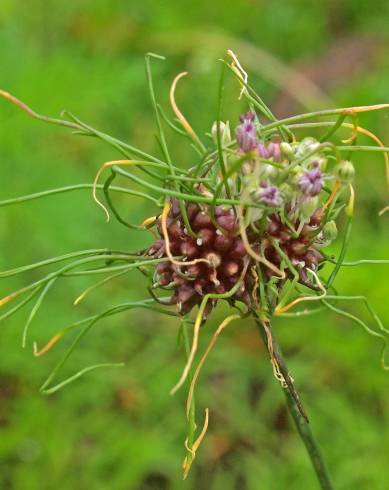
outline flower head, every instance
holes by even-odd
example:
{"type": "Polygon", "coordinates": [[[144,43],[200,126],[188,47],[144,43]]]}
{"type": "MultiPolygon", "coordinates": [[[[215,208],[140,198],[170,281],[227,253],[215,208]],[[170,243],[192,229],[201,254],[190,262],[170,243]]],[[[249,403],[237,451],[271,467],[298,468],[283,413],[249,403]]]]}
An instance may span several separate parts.
{"type": "Polygon", "coordinates": [[[215,121],[212,126],[211,132],[214,142],[217,143],[217,139],[218,127],[219,125],[220,136],[221,142],[224,146],[225,145],[229,144],[231,141],[231,137],[230,130],[229,121],[226,122],[220,121],[219,122],[215,121]]]}

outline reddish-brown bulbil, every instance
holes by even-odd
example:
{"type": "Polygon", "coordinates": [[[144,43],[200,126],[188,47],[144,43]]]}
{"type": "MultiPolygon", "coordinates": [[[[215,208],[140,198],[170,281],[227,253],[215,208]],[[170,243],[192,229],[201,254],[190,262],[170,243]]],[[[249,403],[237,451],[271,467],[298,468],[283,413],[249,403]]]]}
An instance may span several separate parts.
{"type": "MultiPolygon", "coordinates": [[[[156,266],[156,286],[173,288],[173,293],[169,303],[176,305],[180,314],[186,314],[195,306],[200,304],[204,295],[208,293],[223,294],[229,292],[240,280],[240,284],[235,293],[226,299],[232,304],[236,301],[241,301],[249,308],[254,307],[255,289],[258,285],[258,273],[252,270],[256,262],[247,251],[239,233],[238,221],[231,207],[216,206],[213,217],[206,205],[201,207],[193,203],[186,206],[189,221],[195,236],[188,234],[177,200],[172,198],[171,206],[166,223],[171,254],[176,257],[179,264],[171,262],[166,253],[166,247],[161,224],[161,217],[158,223],[160,237],[149,249],[148,254],[159,258],[166,257],[165,261],[156,266]],[[199,262],[195,259],[206,259],[199,262]],[[189,261],[189,265],[181,265],[189,261]]],[[[265,257],[277,267],[281,267],[281,258],[271,242],[276,239],[281,248],[300,272],[300,283],[313,287],[304,269],[306,266],[315,268],[322,259],[320,253],[314,248],[310,236],[320,223],[320,215],[318,211],[309,226],[305,226],[298,237],[293,237],[290,229],[282,223],[277,215],[272,215],[267,218],[267,226],[262,234],[249,230],[248,236],[251,247],[258,252],[262,243],[264,247],[265,257]]],[[[263,270],[266,280],[273,276],[274,272],[264,266],[263,270]]],[[[206,317],[217,302],[209,301],[205,315],[206,317]]]]}

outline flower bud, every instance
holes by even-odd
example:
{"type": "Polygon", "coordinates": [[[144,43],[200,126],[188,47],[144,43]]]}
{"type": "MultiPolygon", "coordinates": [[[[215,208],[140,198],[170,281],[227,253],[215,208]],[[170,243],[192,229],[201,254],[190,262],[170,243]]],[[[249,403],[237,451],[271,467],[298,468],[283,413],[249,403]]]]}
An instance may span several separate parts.
{"type": "MultiPolygon", "coordinates": [[[[223,121],[219,121],[220,140],[223,147],[231,142],[231,136],[229,122],[228,120],[225,124],[223,121]]],[[[212,126],[211,132],[214,142],[217,143],[217,135],[218,125],[217,121],[215,121],[212,126]]]]}
{"type": "Polygon", "coordinates": [[[300,158],[309,153],[313,152],[319,145],[318,141],[314,138],[310,137],[305,137],[300,143],[297,148],[296,155],[297,158],[300,158]]]}
{"type": "Polygon", "coordinates": [[[260,157],[264,159],[272,159],[277,162],[281,161],[281,155],[280,144],[277,142],[270,141],[272,142],[266,143],[268,144],[260,143],[257,146],[257,150],[260,157]]]}
{"type": "Polygon", "coordinates": [[[353,179],[355,174],[355,169],[351,161],[347,160],[344,160],[340,162],[335,166],[333,171],[335,176],[338,180],[344,184],[350,183],[353,179]]]}
{"type": "Polygon", "coordinates": [[[268,150],[270,154],[274,161],[278,162],[281,161],[281,155],[280,144],[277,142],[270,142],[268,145],[268,150]]]}
{"type": "Polygon", "coordinates": [[[294,155],[294,151],[292,146],[289,143],[285,142],[281,142],[280,145],[281,155],[290,160],[293,159],[294,155]]]}
{"type": "Polygon", "coordinates": [[[318,205],[318,197],[311,197],[304,200],[300,207],[300,218],[304,221],[308,221],[315,211],[318,205]]]}
{"type": "Polygon", "coordinates": [[[259,157],[265,159],[269,159],[271,156],[269,151],[268,150],[267,146],[263,143],[258,143],[257,148],[258,153],[259,157]]]}
{"type": "Polygon", "coordinates": [[[274,166],[270,164],[265,163],[261,163],[263,164],[260,164],[260,178],[264,180],[273,179],[277,178],[278,173],[278,169],[274,166]]]}
{"type": "Polygon", "coordinates": [[[331,220],[326,223],[323,227],[322,231],[323,235],[324,240],[332,241],[336,239],[338,234],[337,226],[335,222],[336,221],[331,220]]]}

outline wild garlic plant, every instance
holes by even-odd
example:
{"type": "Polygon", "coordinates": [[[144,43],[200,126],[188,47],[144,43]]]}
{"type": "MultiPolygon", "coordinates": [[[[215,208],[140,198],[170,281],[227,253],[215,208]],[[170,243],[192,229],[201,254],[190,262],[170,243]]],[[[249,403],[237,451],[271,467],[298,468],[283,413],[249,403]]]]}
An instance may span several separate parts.
{"type": "Polygon", "coordinates": [[[156,99],[151,72],[151,59],[164,59],[154,54],[146,55],[146,71],[158,132],[159,156],[154,156],[91,127],[70,113],[65,111],[59,120],[40,115],[9,93],[0,90],[0,95],[36,119],[70,129],[76,134],[99,138],[116,150],[124,158],[103,163],[92,184],[81,184],[49,190],[0,202],[1,207],[83,188],[91,190],[95,200],[105,212],[107,219],[112,215],[124,226],[141,231],[151,230],[154,237],[148,249],[134,252],[99,249],[82,250],[2,272],[0,277],[4,278],[57,263],[58,269],[0,299],[1,306],[20,300],[0,317],[3,321],[28,303],[34,303],[23,329],[23,346],[26,345],[29,329],[48,292],[58,280],[75,275],[104,275],[103,279],[93,284],[76,299],[76,304],[94,290],[132,270],[139,269],[145,276],[147,296],[143,301],[122,303],[62,328],[43,346],[34,345],[34,356],[43,356],[64,336],[74,332],[75,336],[69,349],[41,387],[41,393],[53,393],[93,369],[119,364],[101,364],[87,367],[65,380],[57,381],[57,376],[80,341],[98,321],[134,308],[143,308],[178,317],[187,358],[181,375],[171,392],[175,392],[185,384],[188,388],[187,407],[188,431],[183,471],[186,478],[208,426],[209,410],[205,409],[204,421],[197,427],[194,394],[201,369],[221,332],[236,319],[252,318],[257,326],[267,348],[275,377],[285,393],[288,407],[305,444],[322,489],[332,488],[326,468],[310,429],[308,419],[273,332],[272,319],[278,316],[298,316],[319,314],[325,307],[354,321],[383,342],[382,365],[386,370],[385,355],[389,333],[366,298],[339,295],[332,286],[341,267],[362,264],[363,260],[351,263],[344,262],[351,234],[355,199],[353,158],[356,152],[365,151],[381,152],[384,158],[389,185],[389,149],[370,131],[358,125],[358,117],[361,113],[389,108],[389,104],[334,109],[302,114],[278,120],[248,82],[248,77],[235,54],[228,50],[228,58],[221,63],[217,118],[206,139],[196,134],[176,102],[176,87],[185,72],[175,77],[170,90],[170,101],[175,120],[170,120],[156,99]],[[125,193],[153,202],[156,214],[140,224],[128,223],[111,200],[112,193],[125,193]],[[236,78],[240,92],[238,96],[247,100],[247,110],[238,121],[222,121],[224,79],[227,73],[236,78]],[[183,167],[176,164],[165,139],[165,128],[187,139],[195,152],[198,162],[183,167]],[[199,352],[199,338],[217,304],[223,301],[228,303],[230,312],[217,328],[204,352],[199,352]],[[364,301],[371,316],[370,325],[341,308],[342,302],[364,301]],[[326,248],[335,240],[341,241],[339,257],[327,255],[326,248]],[[344,128],[350,132],[348,140],[338,143],[337,132],[344,128]],[[357,138],[362,135],[371,139],[372,146],[357,145],[357,138]],[[338,234],[337,221],[341,214],[346,215],[346,224],[338,234]],[[127,179],[129,187],[114,186],[117,176],[127,179]],[[318,139],[308,135],[311,128],[322,129],[322,136],[318,139]]]}

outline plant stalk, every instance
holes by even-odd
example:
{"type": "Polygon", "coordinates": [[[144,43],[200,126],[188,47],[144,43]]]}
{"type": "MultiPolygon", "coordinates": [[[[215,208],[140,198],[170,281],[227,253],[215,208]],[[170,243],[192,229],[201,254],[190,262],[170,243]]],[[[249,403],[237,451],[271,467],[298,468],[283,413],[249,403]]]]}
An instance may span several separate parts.
{"type": "MultiPolygon", "coordinates": [[[[269,349],[269,338],[264,327],[263,323],[255,314],[255,320],[262,338],[268,350],[271,357],[276,360],[280,371],[284,378],[286,383],[286,388],[283,389],[286,399],[288,409],[292,417],[298,432],[305,446],[311,460],[312,465],[314,469],[322,490],[334,490],[322,455],[312,431],[307,418],[301,404],[300,399],[290,376],[279,345],[272,332],[271,337],[272,353],[269,349]]],[[[270,322],[266,321],[267,331],[270,327],[270,322]]]]}

